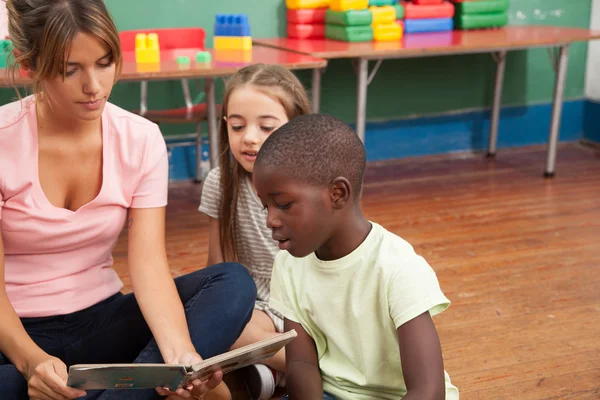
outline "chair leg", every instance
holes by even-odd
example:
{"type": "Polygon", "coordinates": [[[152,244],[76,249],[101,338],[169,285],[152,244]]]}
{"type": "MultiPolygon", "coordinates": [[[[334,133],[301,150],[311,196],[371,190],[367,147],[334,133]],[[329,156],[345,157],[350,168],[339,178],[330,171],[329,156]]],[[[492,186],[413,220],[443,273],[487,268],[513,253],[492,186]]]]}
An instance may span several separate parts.
{"type": "Polygon", "coordinates": [[[202,126],[200,121],[197,125],[196,134],[197,134],[196,139],[196,177],[195,182],[200,183],[204,179],[208,172],[204,170],[202,160],[202,126]]]}

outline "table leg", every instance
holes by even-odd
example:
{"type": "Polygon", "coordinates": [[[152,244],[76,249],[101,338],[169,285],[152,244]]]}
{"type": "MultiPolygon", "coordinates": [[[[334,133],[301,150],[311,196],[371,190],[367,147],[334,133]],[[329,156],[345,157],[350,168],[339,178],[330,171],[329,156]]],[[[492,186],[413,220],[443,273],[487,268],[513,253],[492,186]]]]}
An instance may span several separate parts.
{"type": "Polygon", "coordinates": [[[205,86],[207,106],[207,120],[208,130],[209,146],[210,168],[212,169],[218,165],[218,149],[219,141],[218,134],[216,110],[215,89],[214,78],[207,78],[205,81],[205,86]]]}
{"type": "Polygon", "coordinates": [[[357,93],[356,118],[356,132],[360,139],[365,143],[366,115],[367,89],[368,87],[368,60],[364,58],[359,58],[358,61],[357,93]]]}
{"type": "Polygon", "coordinates": [[[568,45],[562,45],[559,50],[559,58],[556,73],[552,114],[548,144],[547,161],[544,176],[548,178],[554,176],[555,170],[557,147],[559,137],[563,100],[568,62],[568,45]]]}
{"type": "Polygon", "coordinates": [[[507,53],[506,51],[497,52],[495,59],[497,65],[496,74],[494,94],[489,135],[488,149],[487,156],[492,157],[496,156],[497,147],[498,129],[501,106],[501,102],[504,79],[507,53]]]}
{"type": "Polygon", "coordinates": [[[320,107],[321,82],[321,78],[322,70],[318,68],[314,68],[312,74],[312,113],[319,113],[320,107]]]}

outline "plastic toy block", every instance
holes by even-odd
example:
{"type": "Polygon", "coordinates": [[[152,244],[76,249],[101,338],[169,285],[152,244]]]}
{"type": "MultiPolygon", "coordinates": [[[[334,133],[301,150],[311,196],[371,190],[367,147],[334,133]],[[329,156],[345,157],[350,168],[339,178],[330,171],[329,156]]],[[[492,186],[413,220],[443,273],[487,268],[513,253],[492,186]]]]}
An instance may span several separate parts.
{"type": "Polygon", "coordinates": [[[325,38],[325,24],[294,24],[288,23],[287,30],[287,34],[288,38],[301,39],[321,39],[325,38]]]}
{"type": "Polygon", "coordinates": [[[213,40],[213,45],[214,49],[223,50],[252,50],[252,37],[244,37],[222,36],[215,36],[213,40]]]}
{"type": "Polygon", "coordinates": [[[440,4],[434,5],[419,5],[408,3],[405,6],[405,19],[420,19],[443,18],[452,18],[455,12],[454,5],[447,1],[440,4]]]}
{"type": "Polygon", "coordinates": [[[327,8],[320,8],[316,9],[303,9],[287,10],[287,23],[304,24],[324,24],[327,8]]]}
{"type": "Polygon", "coordinates": [[[394,4],[393,7],[395,8],[396,12],[396,20],[403,19],[405,15],[404,6],[401,4],[394,4]]]}
{"type": "MultiPolygon", "coordinates": [[[[413,3],[419,5],[431,5],[440,4],[444,2],[444,0],[412,0],[413,3]]],[[[479,0],[475,0],[473,1],[477,1],[479,0]]]]}
{"type": "Polygon", "coordinates": [[[191,63],[190,58],[186,56],[177,56],[176,59],[176,64],[181,65],[187,65],[191,63]]]}
{"type": "Polygon", "coordinates": [[[370,25],[354,26],[326,25],[326,37],[330,39],[342,41],[353,42],[364,42],[373,40],[373,29],[370,25]]]}
{"type": "Polygon", "coordinates": [[[11,40],[0,40],[0,68],[6,68],[10,65],[10,61],[9,58],[11,57],[12,53],[13,46],[11,40]]]}
{"type": "Polygon", "coordinates": [[[402,35],[402,27],[394,22],[391,23],[376,25],[373,26],[374,41],[396,41],[401,39],[402,35]]]}
{"type": "Polygon", "coordinates": [[[243,14],[217,14],[215,18],[214,31],[214,36],[233,36],[238,37],[251,36],[251,31],[247,15],[243,14]]]}
{"type": "Polygon", "coordinates": [[[371,11],[367,9],[362,10],[337,11],[327,10],[326,15],[326,24],[334,25],[349,26],[358,26],[371,25],[373,21],[373,15],[371,11]]]}
{"type": "Polygon", "coordinates": [[[140,33],[136,35],[135,41],[136,49],[136,63],[146,63],[151,64],[160,63],[160,56],[159,39],[156,33],[140,33]]]}
{"type": "Polygon", "coordinates": [[[454,21],[456,28],[463,30],[472,29],[489,28],[506,26],[508,23],[508,15],[507,11],[502,13],[482,14],[469,14],[455,15],[454,21]]]}
{"type": "Polygon", "coordinates": [[[397,0],[369,0],[369,7],[376,6],[387,6],[387,5],[391,6],[395,4],[397,4],[397,0]]]}
{"type": "Polygon", "coordinates": [[[211,62],[211,53],[206,51],[200,51],[196,54],[196,58],[195,58],[197,63],[207,63],[211,62]]]}
{"type": "Polygon", "coordinates": [[[339,11],[358,10],[367,9],[369,4],[369,0],[331,0],[330,9],[334,11],[339,11]]]}
{"type": "Polygon", "coordinates": [[[414,33],[427,32],[432,32],[449,31],[453,29],[454,24],[452,18],[439,18],[435,19],[415,19],[411,20],[407,19],[404,20],[404,34],[414,33]]]}
{"type": "Polygon", "coordinates": [[[396,15],[396,11],[394,7],[390,6],[382,6],[380,7],[369,7],[369,11],[371,11],[373,18],[372,25],[380,25],[392,23],[397,19],[396,15]]]}
{"type": "Polygon", "coordinates": [[[238,64],[243,64],[251,62],[253,54],[252,52],[237,51],[229,50],[215,50],[214,59],[215,65],[224,65],[224,63],[231,64],[229,63],[238,64]]]}
{"type": "Polygon", "coordinates": [[[328,8],[330,4],[330,0],[286,0],[286,8],[291,10],[304,9],[328,8]]]}
{"type": "Polygon", "coordinates": [[[462,2],[454,4],[456,8],[456,13],[465,14],[479,14],[496,13],[500,13],[508,10],[509,6],[508,0],[481,0],[477,1],[462,2]]]}

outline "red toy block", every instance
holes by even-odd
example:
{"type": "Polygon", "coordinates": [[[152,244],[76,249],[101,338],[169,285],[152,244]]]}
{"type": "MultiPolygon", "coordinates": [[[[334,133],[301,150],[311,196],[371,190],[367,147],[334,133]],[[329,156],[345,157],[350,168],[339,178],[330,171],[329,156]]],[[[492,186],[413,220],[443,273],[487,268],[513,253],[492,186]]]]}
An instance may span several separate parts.
{"type": "Polygon", "coordinates": [[[325,24],[298,24],[288,23],[287,32],[288,38],[301,39],[321,39],[325,38],[325,24]]]}
{"type": "Polygon", "coordinates": [[[412,3],[420,5],[433,5],[440,4],[444,2],[444,0],[412,0],[412,3]]]}
{"type": "Polygon", "coordinates": [[[287,12],[287,19],[288,23],[301,24],[324,24],[327,8],[320,8],[316,9],[298,9],[294,10],[290,9],[287,12]]]}
{"type": "Polygon", "coordinates": [[[443,2],[443,3],[435,5],[419,5],[411,3],[405,4],[405,19],[419,19],[442,18],[452,18],[454,15],[455,9],[453,4],[447,1],[443,2]]]}

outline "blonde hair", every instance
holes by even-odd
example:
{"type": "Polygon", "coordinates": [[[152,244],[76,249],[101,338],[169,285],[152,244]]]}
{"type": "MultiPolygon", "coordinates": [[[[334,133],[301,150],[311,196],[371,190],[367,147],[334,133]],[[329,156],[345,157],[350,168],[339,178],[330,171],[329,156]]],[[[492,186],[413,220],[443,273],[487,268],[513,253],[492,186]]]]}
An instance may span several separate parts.
{"type": "Polygon", "coordinates": [[[15,50],[15,62],[13,76],[18,63],[33,71],[34,92],[39,95],[42,80],[61,76],[65,77],[67,58],[74,38],[79,32],[91,35],[108,48],[113,61],[116,65],[115,81],[120,74],[122,63],[122,56],[118,32],[103,0],[6,0],[8,15],[9,36],[15,50]]]}
{"type": "Polygon", "coordinates": [[[265,93],[279,102],[285,110],[288,121],[300,115],[310,114],[310,103],[302,85],[295,75],[287,69],[279,65],[254,64],[241,69],[228,80],[225,90],[220,123],[219,140],[219,162],[221,174],[220,183],[222,190],[222,196],[219,209],[219,231],[221,252],[225,262],[238,261],[237,247],[235,242],[237,221],[237,205],[241,180],[248,174],[232,155],[229,144],[227,122],[223,119],[227,116],[228,102],[232,92],[240,87],[248,85],[265,93]]]}

